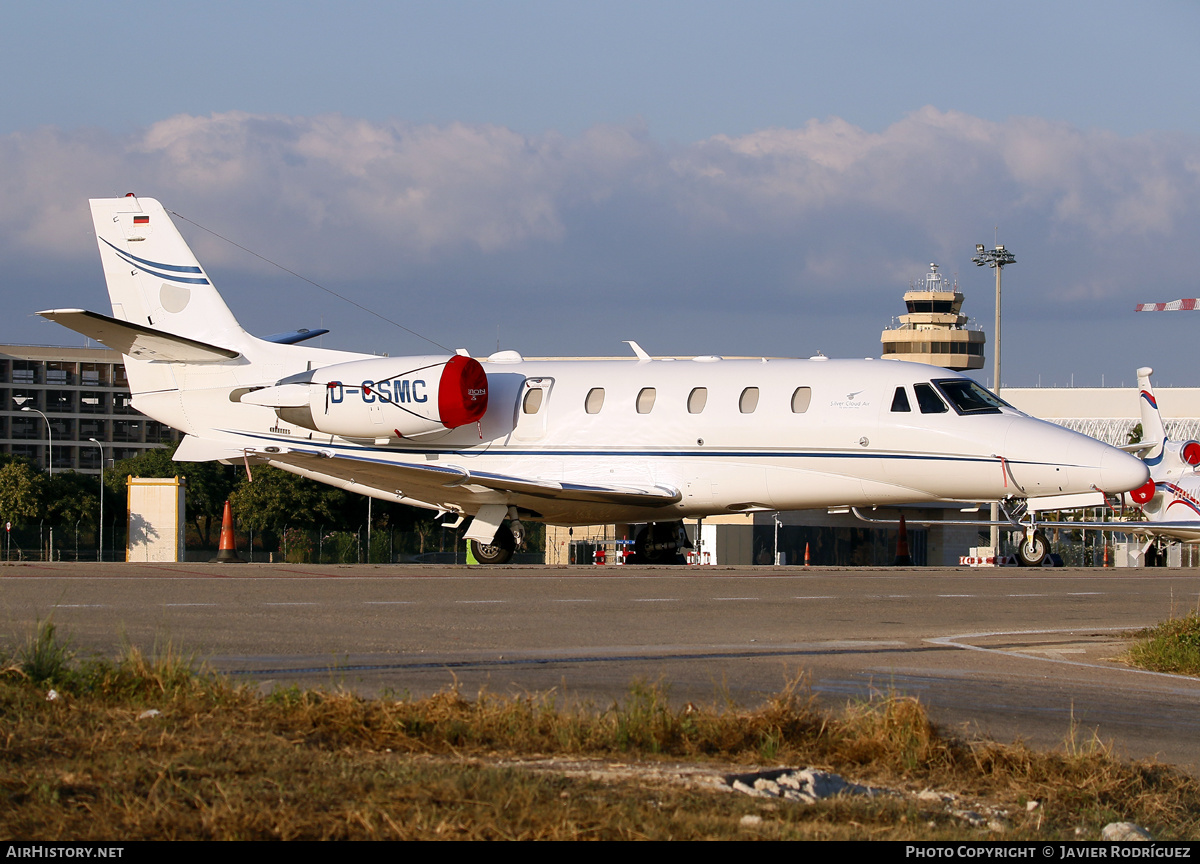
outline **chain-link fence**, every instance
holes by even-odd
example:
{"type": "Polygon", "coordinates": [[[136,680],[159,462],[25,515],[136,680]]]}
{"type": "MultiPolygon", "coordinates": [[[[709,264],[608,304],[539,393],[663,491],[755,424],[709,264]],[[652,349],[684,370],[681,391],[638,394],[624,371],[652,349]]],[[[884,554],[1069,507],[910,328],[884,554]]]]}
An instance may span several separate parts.
{"type": "Polygon", "coordinates": [[[33,561],[125,561],[125,526],[122,522],[105,525],[102,560],[98,534],[95,527],[83,523],[53,524],[45,520],[22,524],[14,522],[0,523],[4,530],[0,543],[0,559],[10,562],[33,561]]]}

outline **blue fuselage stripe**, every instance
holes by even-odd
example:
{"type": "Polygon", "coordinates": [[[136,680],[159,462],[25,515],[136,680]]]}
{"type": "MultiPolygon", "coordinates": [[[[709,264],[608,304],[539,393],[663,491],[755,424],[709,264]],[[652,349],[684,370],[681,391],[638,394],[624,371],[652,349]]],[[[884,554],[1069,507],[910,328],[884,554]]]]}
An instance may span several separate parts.
{"type": "MultiPolygon", "coordinates": [[[[340,451],[348,453],[377,454],[382,453],[399,458],[432,455],[452,457],[477,458],[481,456],[510,457],[538,456],[545,457],[585,457],[724,458],[855,459],[878,459],[924,461],[942,464],[959,463],[979,463],[994,464],[1000,462],[997,458],[947,454],[943,455],[925,454],[797,451],[793,450],[632,450],[610,449],[606,450],[540,449],[515,449],[499,446],[480,452],[446,449],[409,449],[399,450],[392,448],[348,445],[295,439],[284,436],[271,436],[233,430],[219,430],[228,433],[288,446],[340,451]]],[[[1047,463],[1007,460],[1010,465],[1042,465],[1047,463]]]]}

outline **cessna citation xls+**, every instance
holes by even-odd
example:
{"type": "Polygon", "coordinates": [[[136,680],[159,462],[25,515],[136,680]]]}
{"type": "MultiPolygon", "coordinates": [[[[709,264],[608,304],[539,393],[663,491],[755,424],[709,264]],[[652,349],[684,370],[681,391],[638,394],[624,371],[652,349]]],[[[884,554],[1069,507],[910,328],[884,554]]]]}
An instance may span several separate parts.
{"type": "Polygon", "coordinates": [[[635,343],[629,360],[528,360],[504,350],[480,362],[461,350],[455,354],[383,357],[307,347],[304,330],[263,340],[242,330],[159,202],[130,196],[90,202],[113,315],[66,308],[39,313],[123,353],[135,408],[185,433],[176,460],[264,463],[358,493],[473,518],[466,533],[482,561],[507,561],[527,519],[555,524],[644,523],[636,547],[641,561],[676,561],[682,519],[720,513],[948,501],[972,502],[1088,491],[1122,492],[1143,486],[1149,476],[1142,461],[1095,440],[1035,419],[1012,408],[971,379],[937,367],[885,360],[652,359],[635,343]]]}

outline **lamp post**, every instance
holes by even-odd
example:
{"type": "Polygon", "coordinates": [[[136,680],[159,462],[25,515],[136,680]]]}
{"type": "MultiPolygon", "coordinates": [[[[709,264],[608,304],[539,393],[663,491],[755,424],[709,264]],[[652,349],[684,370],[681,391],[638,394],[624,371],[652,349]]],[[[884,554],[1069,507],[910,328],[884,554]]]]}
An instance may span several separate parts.
{"type": "Polygon", "coordinates": [[[31,412],[38,413],[45,421],[47,425],[48,435],[48,448],[47,452],[48,460],[47,464],[49,475],[53,476],[52,453],[52,428],[50,422],[44,413],[37,409],[28,406],[24,406],[19,409],[23,412],[31,412]]]}
{"type": "MultiPolygon", "coordinates": [[[[996,280],[995,338],[993,368],[993,387],[998,396],[1000,391],[1001,359],[1001,277],[1003,266],[1016,262],[1015,256],[1002,245],[996,245],[993,250],[986,250],[982,244],[976,244],[976,254],[971,260],[979,267],[987,266],[995,270],[996,280]]],[[[990,509],[990,519],[991,523],[989,536],[993,556],[998,553],[999,532],[997,523],[999,515],[997,503],[992,503],[990,509]]]]}
{"type": "Polygon", "coordinates": [[[90,442],[96,444],[100,450],[101,459],[100,466],[100,511],[98,535],[98,561],[102,563],[103,547],[103,518],[104,509],[103,505],[104,483],[104,470],[105,466],[104,451],[103,445],[98,440],[94,438],[88,438],[90,442]]]}

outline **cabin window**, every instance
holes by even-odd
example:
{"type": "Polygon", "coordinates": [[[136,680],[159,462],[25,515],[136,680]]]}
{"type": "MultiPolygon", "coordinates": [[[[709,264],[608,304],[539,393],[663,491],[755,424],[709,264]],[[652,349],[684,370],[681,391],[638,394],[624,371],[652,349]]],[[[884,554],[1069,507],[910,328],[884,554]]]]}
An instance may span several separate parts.
{"type": "Polygon", "coordinates": [[[707,396],[707,388],[702,387],[698,387],[691,390],[687,403],[687,409],[690,414],[698,414],[702,412],[706,406],[707,396]]]}
{"type": "Polygon", "coordinates": [[[914,391],[922,414],[933,414],[944,413],[948,411],[946,404],[940,399],[929,384],[920,383],[914,385],[914,391]]]}
{"type": "Polygon", "coordinates": [[[896,388],[895,393],[891,407],[891,412],[911,412],[910,405],[905,388],[901,386],[896,388]]]}
{"type": "Polygon", "coordinates": [[[811,387],[797,387],[792,395],[791,404],[792,413],[798,414],[805,413],[808,409],[811,402],[811,387]]]}
{"type": "Polygon", "coordinates": [[[585,400],[585,412],[588,414],[598,414],[603,405],[605,394],[604,388],[592,388],[588,393],[585,400]]]}
{"type": "Polygon", "coordinates": [[[753,413],[756,409],[759,398],[759,388],[755,387],[747,387],[742,392],[739,401],[739,409],[741,413],[746,414],[753,413]]]}
{"type": "Polygon", "coordinates": [[[650,413],[654,405],[656,397],[656,389],[648,387],[639,391],[636,401],[636,409],[638,414],[646,414],[650,413]]]}
{"type": "Polygon", "coordinates": [[[539,411],[543,401],[544,390],[540,387],[530,389],[527,391],[522,404],[522,411],[526,414],[535,414],[539,411]]]}

